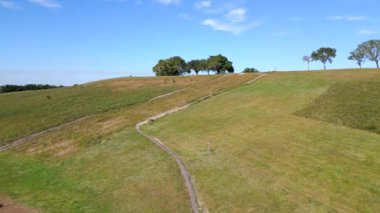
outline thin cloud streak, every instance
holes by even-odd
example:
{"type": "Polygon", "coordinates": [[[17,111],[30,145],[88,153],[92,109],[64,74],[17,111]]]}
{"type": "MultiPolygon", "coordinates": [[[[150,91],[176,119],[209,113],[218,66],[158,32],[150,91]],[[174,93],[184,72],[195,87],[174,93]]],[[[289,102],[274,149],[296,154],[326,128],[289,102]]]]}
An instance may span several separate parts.
{"type": "Polygon", "coordinates": [[[249,24],[243,25],[239,25],[232,23],[227,23],[223,22],[213,19],[207,19],[202,22],[202,25],[210,27],[214,30],[219,31],[224,31],[229,32],[235,35],[238,35],[242,33],[243,32],[247,31],[260,25],[260,22],[256,22],[249,24]]]}
{"type": "Polygon", "coordinates": [[[368,18],[363,16],[332,16],[325,18],[330,21],[361,21],[368,20],[368,18]]]}
{"type": "Polygon", "coordinates": [[[19,9],[19,8],[15,2],[6,0],[0,0],[0,7],[7,9],[19,9]]]}
{"type": "Polygon", "coordinates": [[[178,4],[182,1],[180,0],[157,0],[158,3],[166,5],[174,4],[178,4]]]}
{"type": "Polygon", "coordinates": [[[61,4],[55,1],[51,0],[29,0],[29,2],[43,7],[50,8],[60,8],[62,7],[61,4]]]}

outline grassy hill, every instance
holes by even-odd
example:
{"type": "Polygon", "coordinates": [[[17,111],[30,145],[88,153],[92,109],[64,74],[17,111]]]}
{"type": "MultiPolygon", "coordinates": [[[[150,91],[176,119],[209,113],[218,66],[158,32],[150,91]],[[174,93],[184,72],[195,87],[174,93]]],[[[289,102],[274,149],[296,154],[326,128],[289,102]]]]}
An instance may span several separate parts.
{"type": "Polygon", "coordinates": [[[159,138],[167,144],[183,158],[192,173],[204,207],[213,212],[380,212],[380,135],[371,132],[378,132],[379,120],[379,90],[380,70],[339,70],[337,71],[275,73],[252,85],[243,86],[193,106],[186,110],[161,119],[145,127],[145,132],[159,138]]]}
{"type": "Polygon", "coordinates": [[[183,158],[193,177],[204,209],[214,212],[380,212],[380,146],[378,96],[379,70],[338,70],[334,71],[270,73],[264,78],[250,85],[244,84],[256,78],[255,74],[188,77],[118,79],[96,82],[72,88],[0,95],[1,115],[0,124],[9,128],[0,132],[1,143],[63,122],[88,115],[94,116],[56,132],[51,132],[17,148],[0,154],[0,194],[26,206],[47,212],[190,212],[191,208],[183,181],[175,161],[145,138],[137,133],[134,128],[137,123],[159,113],[191,102],[210,94],[214,96],[194,105],[185,110],[157,120],[142,128],[145,132],[162,140],[183,158]],[[178,91],[167,96],[156,97],[173,91],[178,91]],[[48,111],[48,106],[56,109],[48,111]]]}
{"type": "MultiPolygon", "coordinates": [[[[149,141],[137,133],[134,128],[136,123],[156,114],[188,103],[210,94],[216,94],[239,86],[257,77],[256,75],[226,75],[224,76],[210,76],[139,79],[119,79],[88,84],[82,87],[48,91],[53,94],[74,92],[70,94],[76,96],[78,90],[87,90],[91,97],[98,97],[98,90],[106,90],[108,95],[113,95],[112,99],[101,95],[100,99],[86,98],[86,101],[78,102],[56,109],[58,114],[63,111],[68,112],[81,110],[82,105],[88,105],[88,111],[84,110],[82,115],[97,113],[94,117],[72,125],[56,132],[52,132],[14,149],[0,154],[0,194],[4,194],[17,202],[42,211],[51,212],[151,212],[159,210],[163,212],[190,212],[190,206],[184,185],[176,164],[173,160],[149,141]],[[150,99],[156,96],[179,88],[184,89],[172,94],[157,99],[150,99]],[[143,97],[135,98],[133,104],[127,106],[130,97],[134,97],[139,94],[143,97]]],[[[37,115],[50,116],[49,113],[36,109],[30,108],[26,100],[22,106],[15,106],[30,113],[31,118],[37,115]]],[[[37,92],[31,92],[29,96],[34,97],[42,96],[41,101],[35,100],[36,104],[48,103],[58,99],[58,95],[51,95],[52,99],[47,99],[45,93],[37,92]]],[[[2,125],[13,125],[16,130],[24,126],[15,116],[3,121],[2,125]]],[[[35,129],[42,129],[41,123],[34,122],[30,119],[28,127],[36,125],[35,129]]],[[[67,95],[62,101],[74,100],[71,95],[67,95]]],[[[13,100],[25,93],[14,94],[13,100]]],[[[8,111],[12,110],[12,103],[8,102],[8,111]]],[[[1,100],[13,98],[0,95],[1,100]]],[[[53,123],[47,122],[43,125],[49,126],[53,123]]],[[[0,137],[5,138],[2,132],[0,137]]]]}

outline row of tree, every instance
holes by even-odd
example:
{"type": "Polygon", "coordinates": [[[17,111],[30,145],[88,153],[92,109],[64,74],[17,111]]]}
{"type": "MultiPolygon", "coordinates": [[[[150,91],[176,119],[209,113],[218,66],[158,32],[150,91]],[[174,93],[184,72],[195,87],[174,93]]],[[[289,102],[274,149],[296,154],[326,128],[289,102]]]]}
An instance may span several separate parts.
{"type": "MultiPolygon", "coordinates": [[[[350,56],[347,59],[356,61],[360,68],[361,68],[363,63],[367,60],[372,61],[376,63],[377,68],[379,68],[380,54],[380,40],[370,40],[366,42],[364,42],[357,47],[354,51],[350,52],[350,56]]],[[[313,61],[319,61],[323,63],[325,71],[327,62],[332,63],[334,58],[336,57],[336,49],[327,47],[323,47],[318,50],[313,52],[310,56],[304,56],[302,60],[308,64],[308,69],[310,69],[309,65],[313,61]]]]}
{"type": "MultiPolygon", "coordinates": [[[[198,59],[187,62],[178,56],[160,60],[153,68],[153,72],[158,76],[176,76],[190,74],[193,70],[198,75],[200,71],[209,73],[214,72],[218,74],[229,73],[234,73],[234,68],[232,62],[228,60],[228,58],[219,54],[220,55],[211,56],[207,59],[198,59]]],[[[354,51],[350,52],[349,60],[355,60],[361,69],[363,63],[367,60],[375,62],[378,69],[379,68],[380,54],[380,40],[370,40],[359,45],[354,51]]],[[[302,60],[308,64],[308,69],[310,69],[310,63],[313,61],[320,61],[323,65],[323,66],[326,71],[326,64],[329,63],[331,64],[336,56],[337,49],[327,47],[323,47],[313,52],[310,56],[304,56],[302,60]]],[[[248,68],[243,71],[244,73],[255,72],[259,71],[253,68],[252,68],[248,68]]]]}
{"type": "Polygon", "coordinates": [[[190,74],[193,70],[198,76],[199,72],[207,72],[209,75],[211,71],[217,74],[229,73],[233,73],[234,71],[233,63],[226,57],[220,54],[219,55],[211,56],[207,59],[198,59],[187,62],[180,57],[176,56],[166,59],[161,59],[153,68],[153,72],[158,76],[177,76],[181,75],[190,74]]]}
{"type": "Polygon", "coordinates": [[[61,87],[64,87],[62,86],[57,86],[45,84],[29,84],[25,85],[8,85],[0,86],[0,93],[4,93],[15,92],[23,91],[36,90],[49,89],[61,87]]]}

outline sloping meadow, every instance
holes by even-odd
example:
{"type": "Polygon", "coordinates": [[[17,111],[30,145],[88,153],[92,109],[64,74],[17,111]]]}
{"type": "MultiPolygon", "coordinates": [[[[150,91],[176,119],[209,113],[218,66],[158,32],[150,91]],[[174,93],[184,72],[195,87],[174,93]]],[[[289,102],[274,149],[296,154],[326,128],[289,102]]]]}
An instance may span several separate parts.
{"type": "Polygon", "coordinates": [[[274,73],[249,86],[241,87],[193,106],[186,110],[161,119],[145,127],[145,132],[163,141],[180,155],[186,163],[193,177],[202,202],[202,207],[213,212],[380,212],[380,142],[380,135],[358,129],[347,127],[349,122],[364,126],[369,125],[370,129],[377,129],[378,106],[378,82],[380,75],[379,70],[340,70],[338,71],[274,73]],[[314,118],[299,116],[299,112],[310,113],[314,118]],[[321,121],[326,118],[329,122],[321,121]]]}
{"type": "MultiPolygon", "coordinates": [[[[0,153],[0,192],[18,203],[38,210],[50,212],[191,212],[191,208],[182,177],[174,160],[148,140],[135,131],[135,124],[155,115],[176,107],[182,106],[206,96],[215,95],[230,89],[238,87],[256,78],[255,74],[247,75],[196,76],[188,77],[153,78],[145,82],[136,82],[147,79],[134,79],[136,87],[129,86],[130,79],[120,79],[83,85],[84,88],[71,88],[79,90],[88,88],[89,92],[97,93],[97,88],[109,90],[109,94],[134,91],[138,94],[149,94],[134,104],[115,108],[109,107],[90,118],[66,127],[58,131],[51,132],[8,151],[0,153]],[[165,96],[160,96],[170,91],[177,91],[165,96]],[[164,93],[160,88],[166,88],[164,93]],[[151,93],[150,89],[157,90],[151,93]]],[[[130,96],[123,97],[110,97],[108,103],[115,98],[126,104],[130,96]]],[[[99,103],[99,99],[92,100],[87,97],[88,105],[95,104],[107,105],[107,103],[99,103]]],[[[36,125],[41,128],[38,122],[29,121],[30,125],[36,125]]],[[[34,110],[25,106],[26,110],[33,114],[34,110]]],[[[45,93],[42,102],[48,101],[45,93]]],[[[76,104],[74,109],[79,108],[81,104],[76,104]]],[[[58,99],[54,95],[51,100],[58,99]]]]}

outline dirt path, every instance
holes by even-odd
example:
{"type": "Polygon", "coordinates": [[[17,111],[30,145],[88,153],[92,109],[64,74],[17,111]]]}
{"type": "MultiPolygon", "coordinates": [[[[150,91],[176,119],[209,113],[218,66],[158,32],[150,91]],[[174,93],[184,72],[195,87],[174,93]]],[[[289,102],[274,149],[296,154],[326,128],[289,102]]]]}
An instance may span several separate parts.
{"type": "Polygon", "coordinates": [[[9,143],[5,145],[0,146],[0,152],[2,152],[8,150],[17,146],[28,142],[37,138],[45,135],[49,133],[58,131],[68,126],[81,122],[94,116],[95,115],[90,115],[92,116],[88,116],[80,118],[79,119],[68,122],[42,131],[26,136],[15,141],[9,143]]]}
{"type": "Polygon", "coordinates": [[[250,84],[254,83],[262,78],[264,78],[264,77],[268,75],[266,74],[260,74],[260,76],[246,83],[247,84],[249,85],[250,84]]]}
{"type": "Polygon", "coordinates": [[[22,206],[15,205],[9,204],[0,204],[1,205],[0,209],[0,213],[37,213],[37,211],[26,208],[22,206]]]}
{"type": "Polygon", "coordinates": [[[184,90],[188,88],[187,87],[185,88],[179,89],[172,92],[167,93],[153,98],[149,100],[149,102],[159,99],[175,94],[184,90]]]}
{"type": "Polygon", "coordinates": [[[38,213],[38,211],[33,209],[28,208],[13,202],[12,200],[7,198],[0,195],[0,213],[38,213]]]}
{"type": "MultiPolygon", "coordinates": [[[[211,97],[211,95],[208,95],[186,105],[181,107],[177,107],[162,113],[160,113],[147,119],[146,120],[136,124],[135,130],[144,136],[159,147],[173,158],[174,158],[178,165],[184,180],[190,199],[193,212],[196,213],[202,212],[202,208],[200,204],[199,196],[198,195],[193,181],[191,175],[182,159],[172,150],[161,141],[160,140],[145,133],[141,129],[142,126],[148,124],[153,121],[163,117],[185,109],[196,103],[198,103],[211,97]]],[[[266,76],[266,74],[263,74],[258,77],[246,83],[251,84],[257,81],[266,76]]]]}

